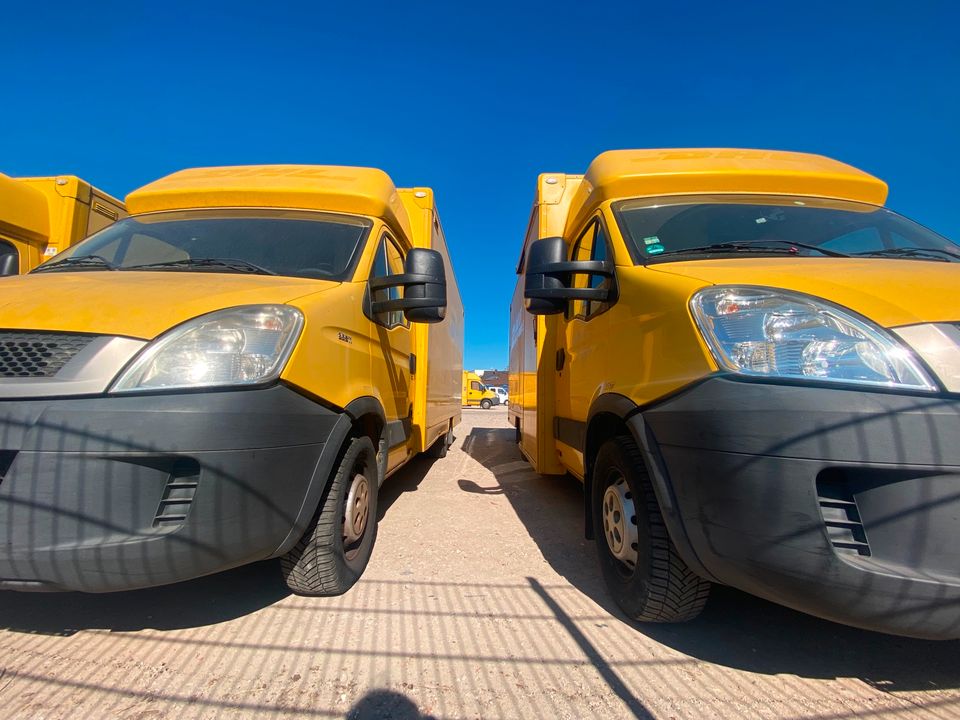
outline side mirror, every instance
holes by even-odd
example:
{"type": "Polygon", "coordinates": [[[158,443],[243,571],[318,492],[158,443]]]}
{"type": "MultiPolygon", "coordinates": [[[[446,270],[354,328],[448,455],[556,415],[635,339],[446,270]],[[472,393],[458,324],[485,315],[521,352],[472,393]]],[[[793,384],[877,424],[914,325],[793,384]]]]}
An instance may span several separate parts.
{"type": "Polygon", "coordinates": [[[444,320],[447,303],[445,269],[442,256],[438,251],[421,248],[414,248],[407,253],[403,274],[371,279],[368,284],[371,292],[388,288],[403,287],[403,298],[371,302],[370,312],[375,315],[388,311],[402,310],[408,321],[422,323],[435,323],[444,320]]]}
{"type": "Polygon", "coordinates": [[[572,277],[578,274],[597,275],[605,277],[613,277],[613,265],[605,261],[566,261],[566,245],[562,237],[551,237],[535,241],[530,247],[526,266],[524,294],[527,311],[535,315],[546,315],[562,313],[567,308],[567,301],[577,299],[604,302],[610,298],[610,289],[588,287],[578,288],[572,287],[572,277]]]}
{"type": "Polygon", "coordinates": [[[17,275],[19,272],[19,258],[17,252],[11,248],[11,251],[5,251],[4,243],[0,242],[0,277],[17,275]]]}

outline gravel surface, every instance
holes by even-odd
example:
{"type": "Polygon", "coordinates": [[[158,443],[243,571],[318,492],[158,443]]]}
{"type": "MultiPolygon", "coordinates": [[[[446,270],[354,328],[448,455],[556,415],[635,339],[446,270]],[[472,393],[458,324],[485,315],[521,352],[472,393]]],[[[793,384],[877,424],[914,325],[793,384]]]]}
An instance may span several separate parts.
{"type": "Polygon", "coordinates": [[[592,544],[582,538],[582,498],[576,480],[536,476],[519,457],[504,409],[465,410],[454,448],[443,460],[418,459],[387,482],[381,492],[380,533],[370,566],[361,581],[344,597],[323,599],[295,597],[286,592],[275,563],[262,563],[175,586],[109,595],[0,593],[0,718],[206,718],[210,717],[489,718],[743,718],[960,717],[958,644],[923,642],[858,631],[808,617],[728,589],[716,590],[702,618],[681,626],[641,626],[624,621],[605,594],[592,544]]]}

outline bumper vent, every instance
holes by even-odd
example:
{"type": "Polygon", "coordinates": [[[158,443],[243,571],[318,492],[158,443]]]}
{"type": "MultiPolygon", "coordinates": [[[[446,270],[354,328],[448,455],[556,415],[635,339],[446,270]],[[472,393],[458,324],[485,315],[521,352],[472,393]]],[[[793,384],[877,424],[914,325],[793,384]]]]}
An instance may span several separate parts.
{"type": "Polygon", "coordinates": [[[0,482],[2,482],[5,478],[10,469],[17,454],[17,451],[5,450],[0,450],[0,482]]]}
{"type": "Polygon", "coordinates": [[[192,460],[182,460],[177,462],[175,466],[171,471],[161,499],[158,506],[152,526],[156,528],[163,527],[178,526],[185,523],[198,486],[200,471],[199,464],[192,460]]]}
{"type": "Polygon", "coordinates": [[[40,377],[53,377],[78,353],[92,341],[95,336],[77,334],[0,331],[0,377],[12,378],[23,377],[35,378],[40,377]]]}
{"type": "Polygon", "coordinates": [[[863,556],[871,556],[871,550],[855,497],[849,485],[838,478],[822,477],[817,482],[818,501],[828,536],[834,548],[841,553],[863,556]]]}

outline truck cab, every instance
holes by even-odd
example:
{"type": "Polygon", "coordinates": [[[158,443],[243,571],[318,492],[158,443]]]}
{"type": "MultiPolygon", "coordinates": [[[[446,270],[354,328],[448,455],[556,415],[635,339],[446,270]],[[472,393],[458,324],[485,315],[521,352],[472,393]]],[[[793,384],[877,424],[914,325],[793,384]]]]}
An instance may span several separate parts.
{"type": "Polygon", "coordinates": [[[481,376],[474,372],[464,371],[462,377],[462,405],[466,407],[479,407],[482,409],[489,409],[495,405],[500,404],[500,399],[496,393],[483,384],[481,376]]]}
{"type": "Polygon", "coordinates": [[[172,583],[263,559],[276,558],[289,587],[302,595],[345,593],[362,573],[375,545],[379,487],[419,452],[444,456],[461,413],[455,384],[462,368],[463,310],[432,190],[425,187],[398,189],[386,173],[372,168],[281,165],[192,169],[175,173],[131,193],[125,198],[131,214],[21,277],[0,282],[0,525],[7,542],[0,544],[0,589],[104,591],[172,583]]]}
{"type": "Polygon", "coordinates": [[[58,253],[126,215],[123,203],[77,177],[67,175],[54,177],[12,178],[0,173],[0,277],[25,273],[58,253]]]}
{"type": "Polygon", "coordinates": [[[510,322],[510,414],[522,453],[540,474],[572,474],[584,483],[584,522],[611,594],[630,618],[655,622],[687,621],[702,610],[713,583],[725,584],[827,619],[891,633],[936,639],[960,635],[960,535],[955,520],[960,512],[960,330],[960,246],[884,207],[888,187],[880,180],[837,160],[801,153],[732,149],[616,150],[598,155],[583,175],[541,174],[519,264],[510,322]]]}

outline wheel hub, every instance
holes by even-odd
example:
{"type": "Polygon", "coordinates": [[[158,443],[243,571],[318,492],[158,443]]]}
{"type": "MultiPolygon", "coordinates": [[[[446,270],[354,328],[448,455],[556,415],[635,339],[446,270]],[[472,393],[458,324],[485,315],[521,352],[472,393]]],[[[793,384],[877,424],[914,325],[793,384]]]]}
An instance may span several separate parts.
{"type": "Polygon", "coordinates": [[[603,497],[602,516],[604,533],[608,547],[612,555],[632,569],[636,566],[638,557],[638,533],[635,504],[629,488],[624,478],[620,477],[607,488],[603,497]]]}
{"type": "Polygon", "coordinates": [[[343,532],[345,544],[350,544],[355,542],[363,536],[369,517],[369,498],[370,490],[368,480],[361,472],[354,475],[349,489],[346,502],[343,532]]]}

